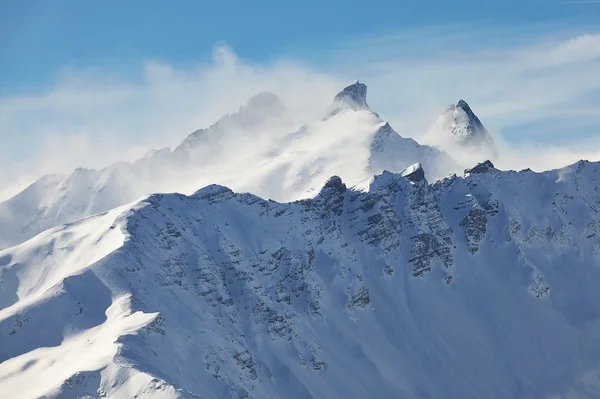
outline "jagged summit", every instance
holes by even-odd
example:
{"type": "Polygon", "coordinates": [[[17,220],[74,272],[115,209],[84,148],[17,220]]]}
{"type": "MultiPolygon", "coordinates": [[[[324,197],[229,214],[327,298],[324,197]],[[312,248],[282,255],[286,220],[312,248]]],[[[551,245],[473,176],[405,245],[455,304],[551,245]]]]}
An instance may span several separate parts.
{"type": "Polygon", "coordinates": [[[467,102],[462,99],[455,105],[450,105],[446,111],[447,112],[452,111],[453,127],[451,132],[455,137],[455,139],[462,140],[467,140],[474,137],[485,136],[489,136],[489,134],[477,116],[473,112],[467,102]]]}
{"type": "Polygon", "coordinates": [[[240,108],[240,113],[244,113],[251,114],[257,117],[264,118],[281,116],[287,111],[286,107],[277,95],[267,91],[263,91],[255,95],[248,100],[245,106],[240,108]]]}
{"type": "Polygon", "coordinates": [[[367,103],[367,85],[356,80],[354,83],[346,87],[334,97],[334,101],[328,114],[328,118],[348,109],[356,111],[359,110],[370,110],[370,109],[367,103]]]}
{"type": "Polygon", "coordinates": [[[479,119],[473,112],[471,108],[465,100],[461,99],[457,104],[450,104],[442,115],[444,123],[449,124],[449,131],[455,141],[467,141],[476,138],[486,136],[491,138],[488,132],[479,119]]]}
{"type": "Polygon", "coordinates": [[[460,99],[456,105],[456,107],[458,107],[462,109],[466,112],[468,112],[472,113],[471,109],[467,102],[462,99],[460,99]]]}
{"type": "Polygon", "coordinates": [[[421,181],[425,180],[425,172],[421,164],[422,163],[416,163],[403,170],[400,174],[403,177],[414,183],[417,183],[421,181]]]}
{"type": "Polygon", "coordinates": [[[479,163],[473,167],[464,170],[464,175],[467,176],[471,174],[479,174],[488,173],[492,171],[497,171],[497,170],[491,161],[487,160],[486,161],[479,163]]]}
{"type": "Polygon", "coordinates": [[[346,191],[347,187],[339,176],[332,176],[327,180],[322,189],[322,192],[327,190],[332,189],[339,193],[342,193],[346,191]]]}
{"type": "Polygon", "coordinates": [[[465,100],[461,99],[455,104],[450,104],[440,116],[432,128],[428,131],[423,139],[423,142],[437,147],[448,152],[456,158],[466,158],[471,162],[497,158],[497,151],[493,140],[490,134],[465,100]]]}
{"type": "Polygon", "coordinates": [[[335,96],[334,101],[339,104],[346,104],[350,106],[355,109],[369,109],[366,99],[367,93],[367,88],[366,84],[360,83],[357,79],[353,84],[348,86],[335,96]]]}

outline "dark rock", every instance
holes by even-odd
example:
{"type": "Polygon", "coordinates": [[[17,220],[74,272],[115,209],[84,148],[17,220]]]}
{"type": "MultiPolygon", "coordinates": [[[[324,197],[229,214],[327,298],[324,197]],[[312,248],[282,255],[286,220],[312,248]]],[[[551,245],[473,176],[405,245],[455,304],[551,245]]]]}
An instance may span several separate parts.
{"type": "Polygon", "coordinates": [[[401,176],[405,177],[406,178],[410,181],[414,183],[417,183],[421,181],[425,180],[425,173],[420,163],[417,163],[407,168],[401,172],[401,176]]]}
{"type": "Polygon", "coordinates": [[[354,109],[367,109],[369,108],[366,101],[367,90],[367,86],[363,83],[355,81],[352,85],[348,86],[335,96],[334,102],[338,104],[345,104],[350,105],[354,109]]]}
{"type": "Polygon", "coordinates": [[[344,184],[339,176],[332,176],[324,185],[322,191],[324,191],[328,189],[332,189],[341,194],[345,192],[347,188],[345,184],[344,184]]]}
{"type": "Polygon", "coordinates": [[[479,174],[488,173],[493,171],[497,171],[492,162],[488,160],[486,160],[469,169],[465,169],[464,172],[465,176],[468,174],[479,174]]]}

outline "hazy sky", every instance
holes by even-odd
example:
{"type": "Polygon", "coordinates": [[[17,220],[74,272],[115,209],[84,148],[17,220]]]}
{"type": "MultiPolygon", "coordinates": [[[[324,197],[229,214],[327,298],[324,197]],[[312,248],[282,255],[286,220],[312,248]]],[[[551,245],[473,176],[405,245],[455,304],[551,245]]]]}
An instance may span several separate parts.
{"type": "Polygon", "coordinates": [[[78,165],[97,167],[116,160],[134,158],[150,148],[175,145],[190,132],[213,122],[224,113],[235,111],[249,96],[263,89],[273,90],[297,112],[318,113],[338,90],[356,78],[368,84],[370,105],[402,135],[418,138],[448,103],[466,99],[498,141],[511,145],[556,147],[572,152],[594,149],[600,142],[600,2],[596,1],[364,1],[226,1],[212,2],[190,1],[114,1],[92,2],[58,0],[25,2],[0,0],[0,181],[15,178],[19,173],[28,175],[67,170],[78,165]]]}

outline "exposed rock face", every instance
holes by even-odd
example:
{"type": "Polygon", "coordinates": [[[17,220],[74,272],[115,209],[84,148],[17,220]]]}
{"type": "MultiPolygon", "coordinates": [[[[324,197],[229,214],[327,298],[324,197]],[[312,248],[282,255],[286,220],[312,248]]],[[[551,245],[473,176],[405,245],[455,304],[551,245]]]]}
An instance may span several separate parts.
{"type": "Polygon", "coordinates": [[[488,160],[484,161],[471,168],[465,169],[464,173],[465,175],[474,174],[488,173],[490,172],[497,171],[492,162],[488,160]]]}
{"type": "Polygon", "coordinates": [[[84,395],[118,397],[123,392],[139,397],[192,398],[422,397],[439,398],[551,397],[567,392],[573,397],[594,398],[597,382],[586,378],[600,366],[600,292],[597,287],[600,276],[600,164],[584,162],[559,170],[536,174],[532,171],[481,173],[478,165],[463,177],[453,176],[432,184],[421,178],[415,165],[402,175],[386,172],[375,177],[364,192],[346,186],[340,177],[330,178],[315,198],[281,204],[212,184],[193,195],[158,194],[123,210],[89,218],[41,235],[24,245],[0,252],[0,340],[0,392],[34,398],[47,394],[50,380],[60,396],[84,395]],[[100,331],[110,331],[107,348],[116,340],[121,348],[98,359],[92,371],[60,353],[73,353],[73,345],[82,345],[82,357],[93,355],[100,331]],[[45,375],[48,355],[54,359],[53,370],[69,370],[65,375],[28,384],[34,376],[45,375]],[[79,334],[64,341],[64,330],[73,327],[79,334]],[[6,384],[21,378],[18,392],[6,384]]]}
{"type": "Polygon", "coordinates": [[[451,113],[453,122],[451,132],[452,136],[458,141],[464,142],[471,141],[483,144],[489,140],[492,145],[491,137],[477,116],[473,112],[467,103],[461,99],[455,106],[451,104],[448,108],[447,113],[451,113]]]}
{"type": "Polygon", "coordinates": [[[352,85],[348,86],[335,96],[334,102],[338,107],[343,108],[347,107],[355,110],[360,109],[369,109],[367,102],[367,86],[363,83],[358,82],[360,81],[355,81],[352,85]]]}
{"type": "Polygon", "coordinates": [[[345,111],[359,111],[364,110],[370,112],[378,118],[380,117],[375,112],[371,111],[367,103],[367,84],[361,83],[357,80],[352,84],[346,87],[334,97],[333,102],[325,119],[326,120],[335,116],[345,111]]]}
{"type": "Polygon", "coordinates": [[[425,180],[425,173],[420,163],[416,163],[407,168],[400,173],[403,177],[407,178],[410,181],[414,183],[418,183],[425,180]]]}

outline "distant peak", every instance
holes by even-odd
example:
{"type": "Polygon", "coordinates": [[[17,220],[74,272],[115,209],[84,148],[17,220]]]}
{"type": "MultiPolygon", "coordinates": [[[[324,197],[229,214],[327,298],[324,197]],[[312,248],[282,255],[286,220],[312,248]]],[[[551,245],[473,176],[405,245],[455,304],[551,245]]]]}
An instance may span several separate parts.
{"type": "Polygon", "coordinates": [[[473,113],[469,105],[465,100],[461,99],[455,104],[449,104],[446,109],[446,112],[453,112],[459,109],[463,111],[468,114],[473,115],[473,113]]]}
{"type": "Polygon", "coordinates": [[[369,109],[366,99],[367,95],[367,87],[364,83],[360,83],[357,79],[354,83],[346,87],[340,92],[335,96],[334,101],[338,106],[342,106],[346,105],[353,109],[369,109]]]}
{"type": "Polygon", "coordinates": [[[247,100],[245,105],[240,107],[238,112],[224,115],[208,128],[196,130],[186,137],[179,146],[175,148],[174,152],[178,152],[184,150],[189,150],[192,148],[197,148],[198,143],[206,143],[215,140],[219,140],[226,134],[237,131],[242,130],[254,129],[261,126],[270,120],[276,120],[283,117],[287,111],[286,107],[276,94],[266,91],[262,91],[247,100]]]}
{"type": "Polygon", "coordinates": [[[474,113],[469,105],[464,99],[460,99],[456,104],[450,104],[440,116],[437,121],[427,133],[424,142],[448,151],[453,155],[461,156],[466,149],[480,160],[488,158],[493,159],[497,159],[497,151],[493,139],[478,117],[474,113]]]}
{"type": "Polygon", "coordinates": [[[241,109],[240,111],[258,115],[263,117],[270,116],[281,116],[286,112],[286,108],[282,101],[274,94],[267,91],[263,91],[251,97],[241,109]]]}
{"type": "Polygon", "coordinates": [[[457,108],[460,108],[466,111],[468,110],[469,111],[471,110],[470,107],[467,102],[462,99],[460,99],[456,105],[457,108]]]}

